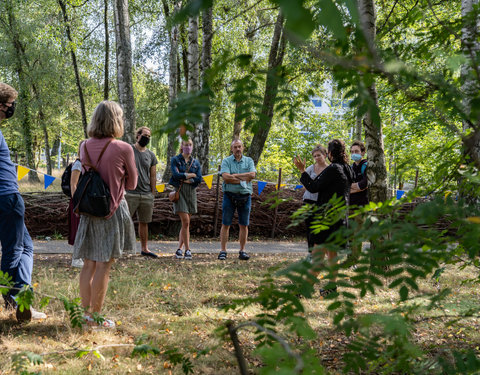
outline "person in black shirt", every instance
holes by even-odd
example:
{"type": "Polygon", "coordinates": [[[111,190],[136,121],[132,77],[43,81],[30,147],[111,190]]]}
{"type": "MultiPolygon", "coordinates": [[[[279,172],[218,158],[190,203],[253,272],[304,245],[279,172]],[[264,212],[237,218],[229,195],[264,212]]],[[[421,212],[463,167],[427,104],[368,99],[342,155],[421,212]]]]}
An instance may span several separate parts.
{"type": "MultiPolygon", "coordinates": [[[[367,161],[364,157],[366,149],[362,141],[354,141],[350,148],[351,158],[353,161],[352,168],[354,172],[355,178],[354,182],[351,186],[350,195],[350,205],[353,209],[367,205],[369,203],[368,192],[368,183],[366,169],[367,171],[367,161]]],[[[356,245],[352,245],[351,253],[349,256],[349,262],[355,262],[358,258],[361,251],[361,246],[356,245]]],[[[358,226],[363,225],[363,220],[361,215],[356,215],[354,219],[358,226]]]]}
{"type": "MultiPolygon", "coordinates": [[[[333,196],[342,197],[348,204],[351,185],[354,180],[354,175],[347,158],[344,141],[339,139],[334,139],[328,143],[327,157],[332,163],[313,180],[305,170],[306,162],[297,156],[294,160],[294,164],[302,173],[300,181],[304,185],[306,189],[312,193],[318,193],[317,206],[325,206],[333,196]]],[[[341,218],[327,229],[321,231],[313,236],[313,241],[316,245],[312,252],[313,262],[314,266],[311,271],[314,276],[319,275],[320,266],[326,254],[327,254],[330,264],[335,264],[337,256],[336,252],[328,250],[320,245],[326,242],[329,237],[343,225],[343,221],[341,218]]],[[[324,296],[332,292],[336,291],[336,287],[329,289],[321,289],[320,294],[324,296]]]]}

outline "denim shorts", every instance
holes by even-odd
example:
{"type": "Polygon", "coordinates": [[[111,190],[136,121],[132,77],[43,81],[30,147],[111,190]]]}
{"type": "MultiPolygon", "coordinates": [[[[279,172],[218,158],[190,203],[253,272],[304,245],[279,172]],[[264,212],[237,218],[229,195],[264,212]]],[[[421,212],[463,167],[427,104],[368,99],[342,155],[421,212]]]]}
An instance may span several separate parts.
{"type": "Polygon", "coordinates": [[[236,210],[238,213],[238,221],[240,225],[247,226],[249,225],[249,219],[251,208],[251,194],[241,194],[229,192],[224,192],[223,196],[222,211],[222,224],[229,226],[232,224],[233,217],[236,210]]]}

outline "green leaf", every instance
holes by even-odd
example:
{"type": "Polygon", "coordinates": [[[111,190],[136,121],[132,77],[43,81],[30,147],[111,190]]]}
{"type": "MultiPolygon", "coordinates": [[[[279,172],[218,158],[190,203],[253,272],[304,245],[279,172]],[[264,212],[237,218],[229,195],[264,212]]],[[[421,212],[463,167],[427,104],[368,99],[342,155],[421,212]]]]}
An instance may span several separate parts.
{"type": "Polygon", "coordinates": [[[338,308],[342,305],[341,301],[336,301],[332,303],[327,307],[328,312],[329,311],[330,311],[334,310],[338,308]]]}
{"type": "Polygon", "coordinates": [[[401,300],[404,301],[408,298],[408,294],[409,292],[408,288],[404,285],[400,288],[399,292],[401,300]]]}
{"type": "Polygon", "coordinates": [[[286,23],[285,27],[288,31],[296,36],[296,37],[304,39],[308,39],[313,31],[315,27],[312,14],[310,10],[304,7],[303,1],[299,0],[274,0],[280,7],[282,11],[286,18],[286,23]]]}
{"type": "Polygon", "coordinates": [[[332,0],[319,0],[316,5],[319,9],[316,17],[318,22],[323,25],[338,39],[342,41],[345,41],[347,37],[344,26],[341,14],[339,10],[332,0]]]}

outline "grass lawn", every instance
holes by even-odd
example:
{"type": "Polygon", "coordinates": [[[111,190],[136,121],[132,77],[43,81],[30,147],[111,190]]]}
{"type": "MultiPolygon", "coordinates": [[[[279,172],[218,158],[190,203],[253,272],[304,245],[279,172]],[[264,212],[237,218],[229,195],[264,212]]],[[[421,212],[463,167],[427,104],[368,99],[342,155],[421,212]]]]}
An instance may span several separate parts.
{"type": "MultiPolygon", "coordinates": [[[[253,317],[259,311],[255,306],[240,313],[223,313],[218,308],[233,299],[252,295],[269,267],[284,266],[299,259],[299,254],[255,255],[246,263],[232,257],[225,262],[216,261],[216,255],[199,254],[191,261],[178,261],[169,256],[154,260],[128,255],[115,263],[104,309],[105,316],[117,322],[117,330],[84,331],[70,328],[69,320],[61,302],[53,300],[45,310],[49,317],[44,321],[18,325],[2,307],[0,314],[0,374],[11,374],[11,355],[22,350],[50,354],[44,357],[45,364],[29,367],[30,371],[60,374],[125,374],[129,373],[182,374],[181,365],[173,366],[162,352],[175,347],[192,361],[195,374],[238,374],[232,344],[216,334],[215,329],[230,319],[240,322],[253,317]],[[143,334],[148,336],[147,341],[160,349],[161,354],[130,358],[134,341],[143,334]],[[71,349],[90,348],[97,347],[105,359],[97,358],[91,353],[79,359],[71,349]],[[197,352],[209,348],[213,349],[205,355],[197,355],[197,352]]],[[[435,356],[445,348],[479,348],[479,319],[470,318],[445,328],[442,319],[426,320],[416,325],[413,336],[420,347],[435,356]]],[[[335,330],[331,322],[333,314],[325,309],[331,302],[321,300],[317,293],[313,299],[303,300],[311,325],[319,334],[313,345],[324,365],[335,374],[341,367],[341,358],[349,338],[335,330]]],[[[64,295],[70,299],[78,296],[78,270],[70,267],[71,258],[67,255],[36,255],[33,279],[37,294],[64,295]]],[[[460,285],[461,280],[476,276],[473,269],[460,270],[454,266],[448,266],[440,281],[440,287],[448,286],[452,291],[443,305],[447,313],[454,314],[459,311],[480,306],[478,285],[460,285]]],[[[356,301],[358,313],[385,312],[398,305],[398,293],[384,289],[356,301]]],[[[252,372],[262,364],[252,353],[254,333],[245,330],[238,333],[252,372]]],[[[420,293],[435,292],[439,285],[431,281],[420,282],[420,293]]],[[[412,299],[408,303],[423,301],[412,299]]],[[[445,313],[438,310],[434,314],[445,313]]]]}

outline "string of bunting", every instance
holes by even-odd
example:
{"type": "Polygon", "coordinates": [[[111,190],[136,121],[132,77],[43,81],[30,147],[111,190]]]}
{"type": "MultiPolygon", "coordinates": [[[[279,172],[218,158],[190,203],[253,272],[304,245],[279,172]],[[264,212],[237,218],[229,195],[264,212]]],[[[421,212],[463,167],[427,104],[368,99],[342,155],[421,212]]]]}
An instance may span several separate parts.
{"type": "MultiPolygon", "coordinates": [[[[44,175],[44,189],[46,189],[52,184],[56,177],[47,174],[40,171],[16,164],[14,164],[18,167],[17,172],[17,180],[20,181],[31,171],[44,175]]],[[[278,188],[277,183],[263,181],[257,180],[252,180],[252,182],[257,182],[258,191],[258,195],[260,195],[264,189],[267,184],[274,184],[276,189],[278,188]]],[[[203,179],[210,190],[212,187],[214,174],[215,175],[219,173],[214,173],[207,175],[203,176],[203,179]]],[[[280,184],[280,187],[291,186],[289,187],[294,187],[295,190],[300,189],[304,186],[303,185],[285,184],[280,184]]],[[[162,183],[163,184],[157,184],[156,188],[159,193],[164,192],[166,184],[162,183]]]]}

